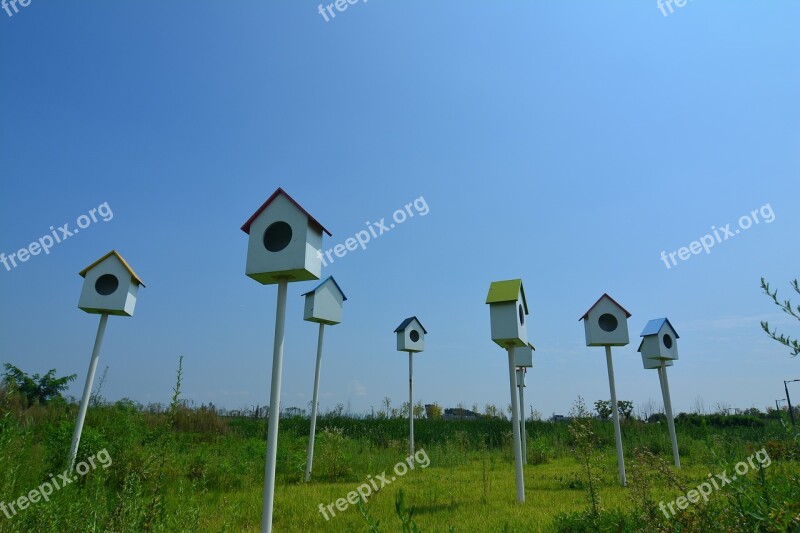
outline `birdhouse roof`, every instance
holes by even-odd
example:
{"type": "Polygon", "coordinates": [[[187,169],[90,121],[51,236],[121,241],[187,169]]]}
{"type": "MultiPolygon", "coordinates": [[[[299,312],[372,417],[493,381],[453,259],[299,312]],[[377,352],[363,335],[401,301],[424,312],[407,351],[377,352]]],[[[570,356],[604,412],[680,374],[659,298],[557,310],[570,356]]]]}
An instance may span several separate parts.
{"type": "Polygon", "coordinates": [[[88,272],[101,263],[113,255],[118,259],[130,274],[133,281],[144,287],[146,286],[122,256],[114,250],[113,250],[108,253],[78,273],[81,277],[85,277],[88,272]]]}
{"type": "Polygon", "coordinates": [[[348,299],[343,292],[338,284],[332,276],[330,276],[324,280],[320,283],[313,289],[301,295],[306,296],[317,291],[329,281],[333,283],[342,296],[344,302],[348,299]]]}
{"type": "Polygon", "coordinates": [[[516,301],[521,294],[523,302],[525,313],[528,314],[528,308],[523,286],[521,279],[492,282],[487,297],[486,304],[498,303],[516,301]]]}
{"type": "Polygon", "coordinates": [[[281,188],[279,187],[249,219],[245,223],[241,228],[246,234],[250,235],[250,226],[255,220],[278,196],[282,194],[304,214],[308,217],[309,222],[314,228],[326,233],[330,236],[332,236],[330,232],[324,227],[289,195],[281,188]]]}
{"type": "Polygon", "coordinates": [[[677,332],[667,318],[661,318],[648,321],[645,327],[640,336],[646,336],[658,334],[664,325],[666,323],[675,334],[676,339],[680,337],[677,332]]]}
{"type": "Polygon", "coordinates": [[[628,318],[632,316],[630,312],[629,312],[624,308],[617,302],[606,293],[604,293],[587,311],[584,315],[579,318],[579,321],[588,318],[589,313],[605,298],[609,300],[618,307],[625,313],[628,318]]]}
{"type": "Polygon", "coordinates": [[[405,330],[412,321],[416,321],[422,329],[425,334],[428,334],[424,327],[418,319],[414,315],[404,320],[393,332],[399,332],[405,330]]]}

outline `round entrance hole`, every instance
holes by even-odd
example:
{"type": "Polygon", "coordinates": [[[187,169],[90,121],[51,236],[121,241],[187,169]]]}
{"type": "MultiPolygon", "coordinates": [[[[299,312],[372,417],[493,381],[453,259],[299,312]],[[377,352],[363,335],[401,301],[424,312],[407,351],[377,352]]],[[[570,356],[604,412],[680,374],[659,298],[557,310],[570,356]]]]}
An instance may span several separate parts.
{"type": "Polygon", "coordinates": [[[292,228],[287,222],[279,221],[271,224],[265,231],[263,240],[265,248],[271,252],[278,252],[286,248],[290,243],[292,236],[292,228]]]}
{"type": "Polygon", "coordinates": [[[598,324],[600,328],[604,331],[608,332],[612,332],[617,329],[618,325],[618,321],[616,317],[609,313],[607,313],[600,316],[598,320],[598,324]]]}
{"type": "Polygon", "coordinates": [[[100,295],[107,296],[112,294],[116,291],[119,286],[119,281],[114,275],[110,274],[104,274],[97,279],[95,285],[96,290],[100,295]]]}

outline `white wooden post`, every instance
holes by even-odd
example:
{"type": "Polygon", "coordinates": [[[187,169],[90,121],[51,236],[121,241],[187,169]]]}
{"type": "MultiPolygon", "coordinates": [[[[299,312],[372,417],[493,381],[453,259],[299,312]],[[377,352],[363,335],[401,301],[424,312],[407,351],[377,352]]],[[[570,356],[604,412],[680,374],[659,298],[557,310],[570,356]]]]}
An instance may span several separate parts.
{"type": "Polygon", "coordinates": [[[267,442],[267,451],[265,473],[265,482],[263,494],[262,524],[261,529],[262,533],[272,533],[272,523],[275,477],[280,409],[280,401],[284,340],[287,290],[288,281],[285,277],[279,279],[278,288],[272,374],[267,442]]]}
{"type": "Polygon", "coordinates": [[[517,377],[517,382],[519,390],[520,420],[522,454],[523,464],[527,464],[527,435],[525,427],[526,417],[526,412],[524,399],[525,377],[525,370],[522,366],[516,369],[517,377]]]}
{"type": "Polygon", "coordinates": [[[69,471],[72,472],[74,468],[80,442],[86,414],[87,411],[100,354],[100,350],[104,336],[108,318],[108,313],[103,313],[101,315],[90,363],[89,369],[79,409],[77,421],[72,440],[68,459],[69,471]]]}
{"type": "Polygon", "coordinates": [[[311,479],[314,450],[316,422],[318,409],[318,399],[320,376],[322,352],[324,328],[324,323],[319,323],[317,355],[312,407],[310,432],[307,459],[307,464],[305,478],[306,483],[311,479]]]}
{"type": "Polygon", "coordinates": [[[670,395],[665,360],[662,359],[658,369],[661,385],[668,426],[673,453],[674,463],[677,468],[681,468],[678,446],[670,395]]]}
{"type": "Polygon", "coordinates": [[[414,437],[414,427],[413,404],[413,352],[409,351],[408,353],[409,357],[409,415],[410,437],[410,453],[409,457],[413,457],[415,452],[414,437]]]}
{"type": "Polygon", "coordinates": [[[608,374],[612,406],[612,414],[615,432],[616,448],[618,466],[621,485],[626,486],[627,484],[623,452],[618,406],[615,384],[612,357],[610,345],[605,345],[605,349],[607,362],[608,374]]]}
{"type": "Polygon", "coordinates": [[[517,393],[516,388],[516,371],[514,362],[514,348],[509,346],[508,351],[509,379],[511,396],[512,412],[512,420],[516,476],[517,501],[521,503],[525,501],[524,485],[523,466],[521,444],[521,435],[519,419],[519,410],[517,393]]]}

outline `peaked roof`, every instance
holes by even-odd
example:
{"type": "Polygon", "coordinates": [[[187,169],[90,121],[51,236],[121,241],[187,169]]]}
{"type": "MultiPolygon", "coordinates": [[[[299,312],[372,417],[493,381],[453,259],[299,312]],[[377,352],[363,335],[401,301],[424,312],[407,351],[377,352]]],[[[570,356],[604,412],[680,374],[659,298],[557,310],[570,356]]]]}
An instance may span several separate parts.
{"type": "Polygon", "coordinates": [[[677,332],[667,318],[662,318],[660,319],[655,319],[648,321],[645,327],[640,336],[644,337],[645,336],[658,334],[661,329],[666,322],[675,334],[676,338],[680,338],[677,332]]]}
{"type": "Polygon", "coordinates": [[[411,317],[407,318],[393,331],[395,332],[399,332],[404,330],[412,321],[416,320],[426,335],[428,333],[424,327],[416,316],[411,317]]]}
{"type": "Polygon", "coordinates": [[[113,255],[118,259],[130,274],[133,280],[137,282],[141,286],[145,287],[145,285],[135,272],[132,269],[122,256],[114,250],[112,250],[96,261],[78,273],[80,276],[85,278],[86,274],[92,269],[113,255]]]}
{"type": "Polygon", "coordinates": [[[630,312],[629,312],[617,302],[606,293],[604,293],[587,311],[579,320],[583,320],[587,318],[589,314],[604,298],[608,298],[611,302],[624,311],[628,318],[632,316],[630,312]]]}
{"type": "Polygon", "coordinates": [[[344,301],[348,300],[338,284],[333,277],[334,276],[329,276],[315,287],[315,288],[308,292],[301,295],[302,296],[307,296],[307,295],[315,292],[319,289],[329,281],[333,282],[333,283],[342,295],[344,301]]]}
{"type": "Polygon", "coordinates": [[[289,195],[281,188],[279,187],[245,223],[241,228],[245,233],[250,234],[250,227],[253,222],[275,199],[280,193],[284,196],[304,214],[308,217],[310,224],[317,229],[328,234],[330,236],[332,236],[330,232],[324,227],[289,195]]]}
{"type": "Polygon", "coordinates": [[[516,301],[521,293],[525,312],[528,315],[528,308],[523,286],[521,278],[512,280],[500,281],[492,282],[487,297],[486,304],[516,301]]]}

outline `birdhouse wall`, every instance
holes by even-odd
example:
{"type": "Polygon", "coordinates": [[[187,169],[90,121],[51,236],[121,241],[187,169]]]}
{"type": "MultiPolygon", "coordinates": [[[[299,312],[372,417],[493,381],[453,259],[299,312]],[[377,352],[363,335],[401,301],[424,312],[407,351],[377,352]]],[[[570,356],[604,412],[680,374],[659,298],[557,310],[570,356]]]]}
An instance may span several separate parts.
{"type": "Polygon", "coordinates": [[[525,321],[528,317],[524,315],[524,308],[521,299],[516,302],[503,302],[490,304],[490,315],[492,340],[503,348],[513,347],[515,346],[522,347],[527,345],[528,341],[525,321]],[[520,319],[520,310],[521,306],[523,310],[522,315],[522,319],[520,319]]]}
{"type": "MultiPolygon", "coordinates": [[[[132,280],[130,273],[121,262],[114,256],[110,256],[104,261],[88,271],[85,275],[82,289],[79,300],[78,307],[86,312],[96,314],[107,314],[123,316],[133,316],[138,288],[138,284],[132,280]],[[110,294],[101,294],[98,290],[98,279],[105,275],[110,275],[117,279],[117,288],[110,294]]],[[[109,287],[101,284],[101,289],[109,287]]]]}
{"type": "Polygon", "coordinates": [[[316,291],[306,295],[305,300],[304,320],[332,325],[340,323],[342,319],[343,300],[340,293],[331,289],[330,283],[327,283],[316,291]]]}
{"type": "Polygon", "coordinates": [[[319,279],[321,274],[321,258],[319,253],[322,247],[322,231],[310,226],[308,217],[286,198],[280,194],[253,222],[250,227],[246,268],[246,275],[263,284],[277,284],[279,277],[288,277],[290,281],[302,281],[319,279]],[[288,224],[291,229],[291,236],[286,245],[276,251],[270,251],[265,243],[265,233],[272,225],[281,222],[288,224]]]}
{"type": "Polygon", "coordinates": [[[421,328],[412,322],[405,330],[397,332],[397,351],[403,351],[420,352],[424,350],[424,334],[421,328]],[[416,331],[419,336],[417,341],[413,341],[411,338],[413,331],[416,331]]]}
{"type": "Polygon", "coordinates": [[[642,338],[641,351],[643,357],[654,359],[677,360],[678,358],[677,342],[675,333],[669,327],[665,327],[660,330],[658,334],[648,335],[642,338]],[[665,335],[669,335],[669,339],[665,339],[665,335]]]}
{"type": "MultiPolygon", "coordinates": [[[[516,372],[516,383],[518,387],[525,387],[525,371],[521,369],[517,369],[516,372]]],[[[524,410],[524,406],[520,406],[523,408],[524,410]]]]}
{"type": "MultiPolygon", "coordinates": [[[[655,369],[660,368],[661,360],[657,359],[649,358],[642,356],[642,358],[644,369],[655,369]]],[[[673,360],[664,360],[666,366],[673,366],[673,360]]]]}
{"type": "Polygon", "coordinates": [[[586,341],[587,346],[626,346],[629,342],[629,337],[626,313],[607,299],[602,299],[589,313],[584,321],[586,341]]]}
{"type": "Polygon", "coordinates": [[[520,347],[516,347],[514,350],[514,367],[527,367],[529,368],[533,366],[533,349],[528,345],[520,347]]]}

